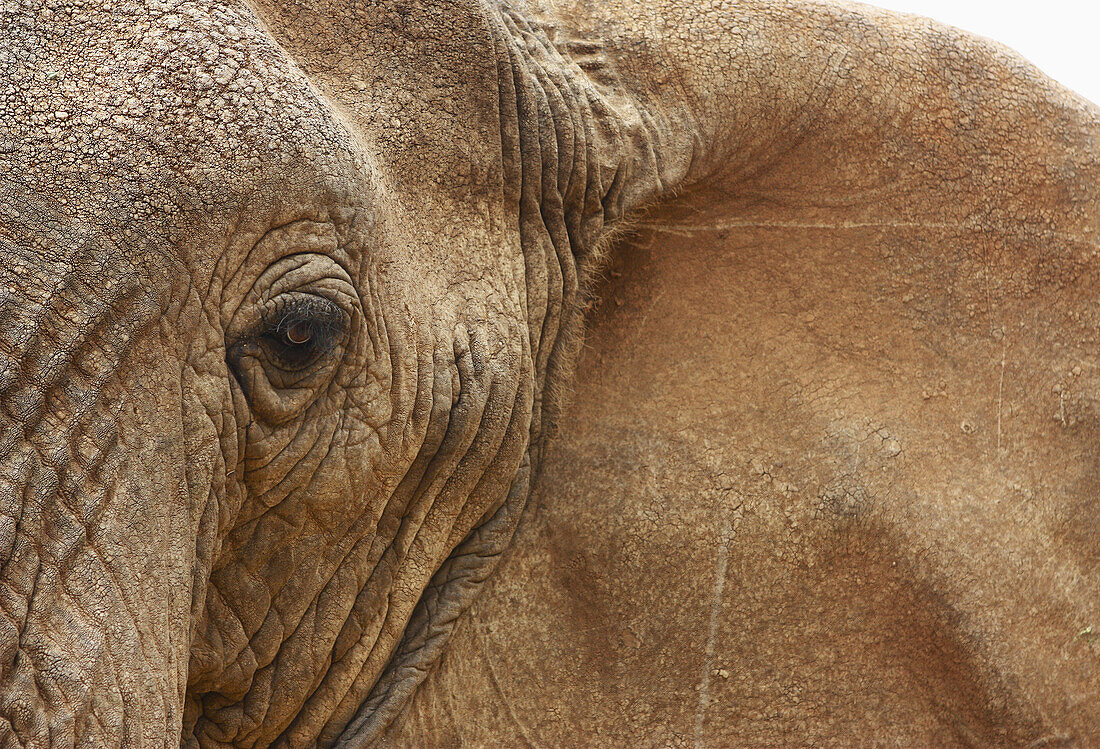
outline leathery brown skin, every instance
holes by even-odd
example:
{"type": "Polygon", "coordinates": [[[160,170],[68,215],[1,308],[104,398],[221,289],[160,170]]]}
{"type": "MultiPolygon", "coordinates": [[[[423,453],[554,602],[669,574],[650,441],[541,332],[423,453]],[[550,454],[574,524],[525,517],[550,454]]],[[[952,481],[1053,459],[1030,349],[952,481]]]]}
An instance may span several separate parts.
{"type": "Polygon", "coordinates": [[[0,513],[0,734],[10,746],[566,745],[884,743],[1087,745],[1098,738],[1097,431],[1100,325],[1097,289],[1097,111],[1003,49],[946,28],[857,6],[802,2],[366,2],[149,3],[5,5],[0,108],[0,513]],[[649,204],[612,254],[576,379],[569,376],[589,276],[622,217],[649,204]],[[574,393],[553,442],[545,425],[571,380],[574,393]],[[535,474],[534,503],[513,540],[535,474]]]}

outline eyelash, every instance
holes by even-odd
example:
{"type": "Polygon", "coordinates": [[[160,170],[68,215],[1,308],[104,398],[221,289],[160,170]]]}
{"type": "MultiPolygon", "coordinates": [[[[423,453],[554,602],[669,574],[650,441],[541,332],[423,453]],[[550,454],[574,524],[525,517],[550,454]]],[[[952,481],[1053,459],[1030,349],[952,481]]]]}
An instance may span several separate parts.
{"type": "Polygon", "coordinates": [[[342,337],[346,324],[345,314],[336,304],[319,296],[303,293],[276,300],[275,304],[266,311],[262,317],[260,338],[264,344],[264,348],[275,363],[289,370],[303,369],[334,348],[342,337]],[[308,326],[309,338],[298,344],[288,338],[288,330],[301,325],[308,326]]]}

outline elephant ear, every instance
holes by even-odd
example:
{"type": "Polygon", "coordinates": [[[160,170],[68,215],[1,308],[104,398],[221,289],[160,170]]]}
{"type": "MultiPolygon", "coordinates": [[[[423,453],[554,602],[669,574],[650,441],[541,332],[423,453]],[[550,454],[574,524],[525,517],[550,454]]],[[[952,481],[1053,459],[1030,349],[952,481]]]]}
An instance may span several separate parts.
{"type": "MultiPolygon", "coordinates": [[[[887,481],[879,497],[896,491],[902,552],[933,543],[905,502],[917,496],[937,497],[950,482],[943,451],[962,454],[960,486],[973,466],[1003,466],[1000,398],[981,399],[1005,384],[1005,320],[1031,319],[1035,361],[1051,361],[1050,341],[1084,357],[1082,324],[1041,319],[1035,294],[1095,299],[1095,232],[1100,230],[1099,112],[1002,47],[931,22],[847,4],[788,0],[561,0],[557,17],[547,8],[504,9],[500,22],[513,76],[524,186],[537,184],[543,216],[584,228],[567,233],[578,264],[593,263],[598,242],[633,217],[641,240],[615,246],[615,304],[599,309],[593,334],[601,348],[584,361],[573,412],[535,490],[545,501],[544,512],[520,532],[517,548],[450,644],[449,663],[419,692],[390,745],[423,745],[445,736],[504,737],[511,726],[492,724],[492,707],[516,720],[515,742],[532,741],[520,723],[526,707],[550,718],[522,722],[542,727],[593,712],[567,703],[608,698],[619,722],[624,704],[693,704],[699,652],[700,611],[713,604],[711,632],[726,625],[709,597],[691,600],[692,585],[712,574],[716,548],[730,549],[732,535],[706,516],[709,505],[761,494],[766,467],[744,472],[759,445],[805,470],[779,488],[768,473],[771,509],[809,498],[805,523],[848,525],[873,514],[861,486],[838,504],[870,444],[884,443],[867,482],[895,480],[900,446],[867,427],[885,414],[912,437],[905,447],[921,492],[906,494],[887,481]],[[625,668],[610,633],[626,634],[630,620],[657,643],[625,668]],[[570,185],[585,164],[585,200],[568,186],[557,203],[546,185],[570,185]],[[978,433],[962,407],[992,409],[978,433]],[[616,688],[605,695],[594,672],[616,674],[616,688]],[[671,680],[665,670],[682,655],[689,664],[671,680]],[[988,440],[981,449],[960,441],[976,433],[988,440]],[[650,517],[681,522],[655,531],[650,517]],[[543,660],[556,652],[564,662],[550,669],[543,660]],[[489,727],[461,724],[484,714],[489,727]]],[[[736,611],[761,627],[747,652],[782,656],[792,640],[767,640],[775,617],[801,618],[807,612],[765,587],[736,611]]],[[[954,530],[958,548],[983,553],[966,515],[954,530]]],[[[382,724],[367,717],[360,746],[373,740],[382,724]]],[[[752,579],[759,559],[747,553],[737,570],[752,579]]],[[[789,516],[775,518],[781,532],[795,535],[789,516]]],[[[940,532],[939,511],[929,509],[930,529],[940,532]]],[[[757,537],[757,552],[782,537],[757,537]]],[[[577,720],[580,733],[599,724],[577,720]]]]}

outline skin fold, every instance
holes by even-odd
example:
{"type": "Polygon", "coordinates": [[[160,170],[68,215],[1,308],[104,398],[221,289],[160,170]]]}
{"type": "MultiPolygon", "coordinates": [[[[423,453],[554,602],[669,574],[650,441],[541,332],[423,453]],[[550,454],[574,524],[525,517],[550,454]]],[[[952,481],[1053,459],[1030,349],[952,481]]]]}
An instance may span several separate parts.
{"type": "Polygon", "coordinates": [[[0,8],[0,707],[0,745],[29,747],[969,745],[1088,746],[1100,740],[1098,517],[1100,494],[1099,109],[1044,77],[1009,49],[924,20],[836,2],[364,0],[7,4],[0,8]]]}

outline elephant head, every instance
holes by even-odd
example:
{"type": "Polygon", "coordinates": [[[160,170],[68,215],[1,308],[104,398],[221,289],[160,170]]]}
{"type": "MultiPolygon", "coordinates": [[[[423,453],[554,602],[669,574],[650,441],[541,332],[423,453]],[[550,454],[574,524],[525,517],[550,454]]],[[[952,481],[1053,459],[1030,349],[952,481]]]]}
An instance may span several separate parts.
{"type": "Polygon", "coordinates": [[[564,63],[542,31],[519,16],[479,2],[161,3],[126,1],[109,6],[28,4],[4,8],[2,171],[3,364],[0,699],[4,733],[28,746],[185,744],[201,746],[332,743],[356,714],[381,722],[414,686],[510,538],[523,508],[554,398],[574,346],[585,279],[615,217],[654,186],[656,168],[626,156],[645,129],[615,122],[593,84],[564,63]]]}
{"type": "MultiPolygon", "coordinates": [[[[258,746],[367,745],[404,709],[514,534],[570,375],[591,286],[605,249],[633,210],[674,194],[704,205],[716,194],[751,212],[805,177],[804,192],[855,182],[860,174],[827,168],[846,153],[821,151],[797,167],[788,156],[802,137],[845,123],[845,143],[894,125],[924,101],[948,113],[975,108],[910,62],[948,37],[888,34],[858,14],[793,3],[644,2],[531,4],[465,0],[225,0],[119,0],[109,3],[8,3],[0,16],[0,605],[0,734],[25,746],[258,746]],[[886,94],[872,114],[853,82],[886,94]],[[881,54],[891,43],[903,62],[892,68],[881,54]]],[[[949,154],[903,139],[852,168],[883,163],[939,190],[943,168],[982,150],[962,137],[949,154]]],[[[1056,110],[1065,154],[1088,154],[1088,128],[1056,110]]],[[[999,204],[945,206],[940,221],[959,220],[999,204]]],[[[1040,208],[1063,217],[1064,197],[1055,189],[1040,208]]],[[[1029,71],[1024,99],[1043,87],[1029,71]]]]}

